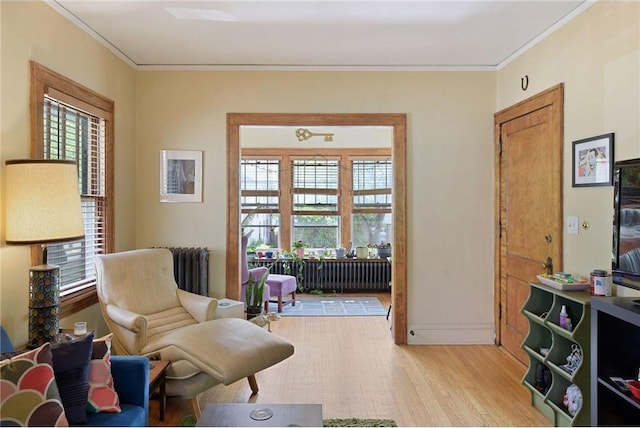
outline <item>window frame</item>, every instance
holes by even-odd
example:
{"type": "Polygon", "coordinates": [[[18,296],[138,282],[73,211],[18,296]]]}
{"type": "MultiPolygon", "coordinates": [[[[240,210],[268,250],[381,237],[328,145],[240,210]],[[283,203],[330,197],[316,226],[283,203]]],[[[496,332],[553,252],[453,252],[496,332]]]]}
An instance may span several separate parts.
{"type": "MultiPolygon", "coordinates": [[[[353,196],[352,159],[358,159],[377,160],[391,158],[392,152],[391,148],[376,148],[362,149],[358,148],[338,149],[262,148],[243,148],[239,157],[240,163],[244,159],[276,159],[280,161],[280,245],[283,250],[290,250],[292,245],[293,227],[293,215],[339,215],[339,242],[346,243],[351,241],[352,215],[354,213],[353,196]],[[338,176],[338,212],[329,211],[324,212],[294,211],[293,196],[294,192],[292,174],[292,164],[294,160],[308,159],[319,158],[339,161],[338,176]]],[[[320,190],[331,194],[335,194],[334,190],[320,190]]],[[[238,171],[239,182],[242,177],[238,171]]],[[[244,212],[241,206],[240,201],[240,212],[244,212]]]]}
{"type": "MultiPolygon", "coordinates": [[[[106,226],[105,239],[105,251],[109,253],[113,252],[115,247],[114,212],[114,173],[113,169],[114,159],[114,102],[92,90],[34,61],[30,61],[30,72],[31,88],[30,93],[31,157],[35,159],[44,158],[44,150],[42,142],[44,137],[44,98],[46,94],[104,119],[105,125],[105,221],[106,226]]],[[[61,318],[98,303],[95,281],[81,290],[65,296],[60,299],[60,314],[61,318]]],[[[31,249],[31,261],[34,266],[42,263],[42,256],[39,245],[33,245],[31,249]]]]}

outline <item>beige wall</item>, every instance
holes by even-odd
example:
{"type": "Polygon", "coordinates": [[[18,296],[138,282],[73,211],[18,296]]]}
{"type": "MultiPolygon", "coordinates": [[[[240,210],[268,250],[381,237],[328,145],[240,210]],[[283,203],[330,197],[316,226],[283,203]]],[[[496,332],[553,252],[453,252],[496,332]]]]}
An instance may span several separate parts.
{"type": "Polygon", "coordinates": [[[226,112],[400,112],[408,115],[408,274],[409,328],[416,332],[412,340],[442,340],[435,337],[458,335],[469,341],[493,341],[492,252],[485,247],[493,242],[493,190],[492,117],[495,107],[495,72],[277,72],[148,71],[139,73],[137,123],[137,245],[205,245],[213,250],[213,295],[222,296],[225,288],[226,112]],[[163,204],[158,201],[159,152],[163,149],[204,150],[204,202],[200,204],[163,204]],[[466,308],[460,299],[476,302],[466,308]]]}
{"type": "MultiPolygon", "coordinates": [[[[7,159],[26,158],[30,156],[29,95],[29,61],[34,60],[114,100],[116,107],[115,125],[116,193],[116,241],[118,249],[126,249],[135,247],[135,140],[134,135],[135,113],[135,71],[78,28],[42,2],[13,2],[1,1],[0,5],[1,19],[1,121],[0,148],[1,172],[4,177],[4,164],[7,159]]],[[[26,342],[27,330],[28,282],[28,270],[31,265],[28,246],[6,246],[3,238],[0,250],[0,321],[17,344],[26,342]]],[[[87,320],[90,327],[103,334],[106,330],[98,309],[94,307],[61,321],[61,326],[70,327],[75,319],[87,320]]]]}
{"type": "MultiPolygon", "coordinates": [[[[572,142],[578,140],[611,132],[615,133],[614,153],[616,161],[640,157],[640,2],[598,2],[546,39],[498,72],[498,110],[513,104],[542,90],[562,82],[565,90],[564,153],[563,187],[565,224],[567,216],[578,216],[581,222],[588,221],[590,227],[586,231],[581,228],[578,235],[564,234],[564,270],[586,274],[595,268],[611,269],[613,187],[572,188],[572,142]],[[529,89],[524,93],[520,88],[520,80],[526,74],[529,78],[529,89]]],[[[620,288],[619,295],[637,295],[632,290],[620,288]]]]}
{"type": "MultiPolygon", "coordinates": [[[[596,267],[609,267],[612,188],[571,188],[571,141],[607,132],[616,132],[616,159],[638,157],[639,134],[639,3],[600,2],[498,72],[310,72],[134,71],[47,6],[36,2],[0,2],[2,29],[1,160],[28,156],[28,60],[34,59],[116,101],[116,244],[118,250],[155,245],[206,245],[213,251],[211,295],[221,297],[225,286],[226,112],[401,112],[408,116],[408,323],[415,336],[409,336],[410,343],[490,343],[493,338],[493,113],[558,83],[565,83],[565,213],[590,222],[590,229],[576,237],[565,234],[565,269],[585,273],[596,267]],[[204,151],[204,202],[200,204],[161,204],[158,197],[159,151],[165,149],[204,151]],[[531,83],[525,93],[520,88],[520,78],[527,74],[531,83]]],[[[3,241],[0,248],[1,321],[18,342],[25,341],[27,296],[26,277],[30,262],[27,248],[6,246],[3,241]]],[[[94,320],[100,316],[93,308],[73,317],[94,320]]]]}

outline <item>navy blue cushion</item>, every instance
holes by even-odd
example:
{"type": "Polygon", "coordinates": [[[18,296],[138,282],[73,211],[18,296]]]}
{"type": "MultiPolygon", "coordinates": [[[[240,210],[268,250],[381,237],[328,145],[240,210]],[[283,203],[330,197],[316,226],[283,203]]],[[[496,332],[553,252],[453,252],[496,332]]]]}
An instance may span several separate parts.
{"type": "Polygon", "coordinates": [[[69,424],[81,424],[87,422],[87,415],[86,411],[88,396],[89,366],[93,348],[93,332],[79,340],[69,341],[56,343],[52,348],[52,363],[56,381],[69,424]]]}

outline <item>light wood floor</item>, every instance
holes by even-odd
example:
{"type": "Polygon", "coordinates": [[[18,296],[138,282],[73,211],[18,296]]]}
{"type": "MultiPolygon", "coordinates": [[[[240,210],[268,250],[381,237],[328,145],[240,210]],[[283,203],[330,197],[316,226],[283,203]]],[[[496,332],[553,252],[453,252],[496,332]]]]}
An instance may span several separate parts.
{"type": "MultiPolygon", "coordinates": [[[[273,333],[292,341],[296,353],[288,359],[256,375],[261,392],[252,397],[248,383],[245,379],[228,386],[219,385],[204,393],[200,403],[204,406],[208,402],[231,403],[321,403],[324,418],[392,418],[401,426],[551,426],[550,421],[530,405],[530,393],[520,383],[526,367],[497,346],[489,345],[433,346],[398,346],[393,344],[387,319],[379,317],[288,317],[271,323],[273,333]]],[[[190,413],[185,402],[177,397],[169,397],[164,423],[158,420],[158,402],[151,401],[149,423],[153,426],[177,426],[182,417],[190,413]]],[[[388,305],[389,294],[379,294],[384,306],[388,305]]]]}

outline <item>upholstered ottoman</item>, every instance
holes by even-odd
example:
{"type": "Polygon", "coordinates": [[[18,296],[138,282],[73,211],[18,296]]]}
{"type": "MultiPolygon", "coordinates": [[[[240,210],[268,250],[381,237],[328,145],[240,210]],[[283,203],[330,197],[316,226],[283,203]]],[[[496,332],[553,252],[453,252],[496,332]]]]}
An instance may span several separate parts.
{"type": "Polygon", "coordinates": [[[266,282],[270,288],[270,294],[271,298],[277,298],[278,307],[277,311],[282,313],[282,305],[291,303],[295,307],[295,296],[297,288],[297,284],[296,277],[290,275],[268,274],[266,282]],[[291,300],[283,302],[283,297],[289,294],[291,294],[291,300]]]}

